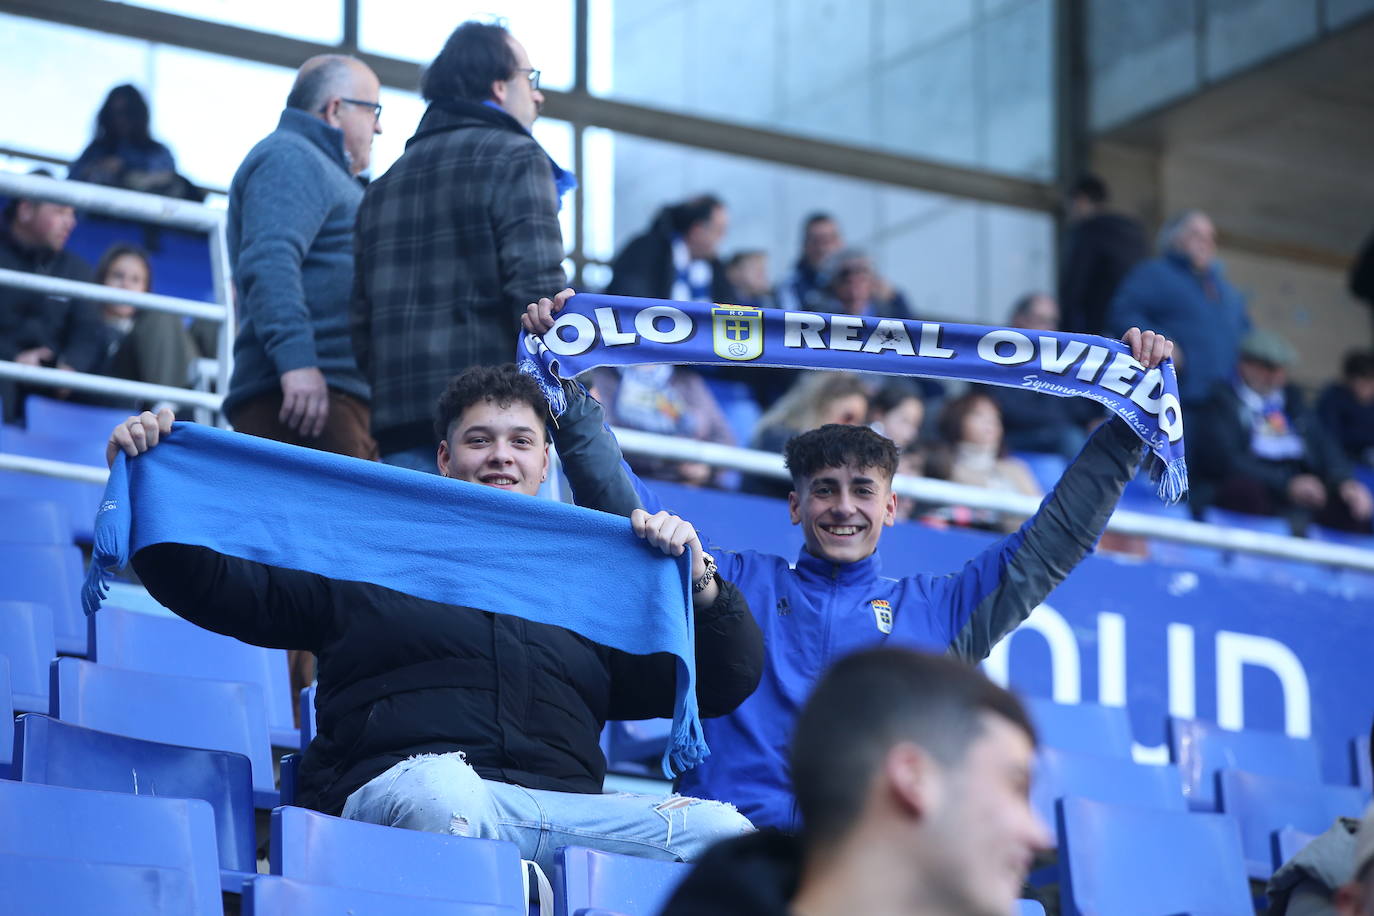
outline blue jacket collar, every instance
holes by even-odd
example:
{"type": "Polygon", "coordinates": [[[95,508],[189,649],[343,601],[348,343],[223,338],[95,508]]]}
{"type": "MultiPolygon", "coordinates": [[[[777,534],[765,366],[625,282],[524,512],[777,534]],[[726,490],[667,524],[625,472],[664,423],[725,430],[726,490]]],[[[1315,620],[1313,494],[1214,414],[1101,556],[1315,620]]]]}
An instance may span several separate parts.
{"type": "Polygon", "coordinates": [[[878,577],[881,572],[881,559],[878,551],[861,560],[846,564],[839,564],[813,556],[803,547],[800,552],[796,564],[796,571],[805,577],[818,579],[845,586],[870,581],[878,577]]]}
{"type": "Polygon", "coordinates": [[[303,136],[322,151],[348,173],[349,171],[348,159],[345,153],[343,132],[339,129],[331,126],[308,112],[292,108],[285,108],[279,120],[278,129],[294,133],[303,136]]]}

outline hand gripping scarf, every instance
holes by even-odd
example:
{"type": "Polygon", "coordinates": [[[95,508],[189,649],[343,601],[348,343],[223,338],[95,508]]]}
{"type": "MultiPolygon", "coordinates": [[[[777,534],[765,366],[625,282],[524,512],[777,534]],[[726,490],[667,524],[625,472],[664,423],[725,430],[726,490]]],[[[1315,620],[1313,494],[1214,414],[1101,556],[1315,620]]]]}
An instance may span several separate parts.
{"type": "Polygon", "coordinates": [[[113,466],[96,521],[94,553],[81,598],[87,615],[97,612],[111,574],[143,546],[171,542],[205,547],[230,556],[338,579],[370,582],[423,599],[503,613],[570,629],[597,643],[634,654],[671,653],[678,659],[673,734],[662,764],[669,777],[702,761],[708,753],[697,710],[689,554],[670,559],[635,535],[627,519],[574,506],[192,424],[178,423],[163,443],[132,461],[121,453],[113,466]]]}
{"type": "Polygon", "coordinates": [[[540,382],[556,416],[567,406],[559,382],[593,368],[654,364],[748,365],[808,369],[842,370],[953,379],[1034,390],[1052,396],[1093,398],[1127,422],[1158,458],[1153,474],[1161,500],[1173,504],[1188,492],[1182,415],[1173,360],[1147,370],[1122,343],[1091,335],[945,323],[581,294],[570,299],[547,335],[521,335],[516,354],[517,365],[540,382]]]}

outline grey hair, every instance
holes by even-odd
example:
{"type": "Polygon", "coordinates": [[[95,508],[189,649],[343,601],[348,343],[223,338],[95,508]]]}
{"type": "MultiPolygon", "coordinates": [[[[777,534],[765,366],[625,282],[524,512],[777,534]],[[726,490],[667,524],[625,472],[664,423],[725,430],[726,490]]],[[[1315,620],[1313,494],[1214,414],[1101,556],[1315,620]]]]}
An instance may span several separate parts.
{"type": "Polygon", "coordinates": [[[1206,216],[1201,210],[1189,209],[1177,213],[1168,219],[1161,227],[1156,238],[1157,253],[1165,254],[1173,250],[1180,234],[1189,221],[1195,217],[1206,216]]]}
{"type": "Polygon", "coordinates": [[[286,107],[317,114],[333,98],[345,93],[352,74],[351,62],[357,59],[344,55],[323,55],[306,62],[301,68],[286,100],[286,107]]]}

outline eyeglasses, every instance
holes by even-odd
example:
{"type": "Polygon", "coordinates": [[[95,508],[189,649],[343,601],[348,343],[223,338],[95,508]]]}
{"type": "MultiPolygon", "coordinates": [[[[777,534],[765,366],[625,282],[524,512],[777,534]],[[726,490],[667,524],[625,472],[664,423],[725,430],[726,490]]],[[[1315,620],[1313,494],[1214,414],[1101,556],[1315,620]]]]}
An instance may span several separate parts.
{"type": "Polygon", "coordinates": [[[541,73],[540,69],[530,68],[516,68],[517,73],[521,72],[526,73],[529,81],[533,90],[538,90],[539,88],[541,73]]]}
{"type": "Polygon", "coordinates": [[[374,119],[379,122],[383,106],[379,103],[342,97],[341,101],[361,107],[373,109],[374,119]]]}

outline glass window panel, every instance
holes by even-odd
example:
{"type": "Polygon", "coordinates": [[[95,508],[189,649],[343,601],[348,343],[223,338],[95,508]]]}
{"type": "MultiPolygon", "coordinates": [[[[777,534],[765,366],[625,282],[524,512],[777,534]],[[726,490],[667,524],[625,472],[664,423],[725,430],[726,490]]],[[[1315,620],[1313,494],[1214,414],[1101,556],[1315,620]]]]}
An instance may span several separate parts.
{"type": "Polygon", "coordinates": [[[671,2],[592,0],[589,4],[589,81],[592,92],[640,104],[1044,180],[1054,175],[1053,0],[861,0],[843,5],[829,0],[678,0],[671,2]]]}
{"type": "Polygon", "coordinates": [[[342,42],[342,0],[292,0],[288,4],[275,0],[112,0],[137,6],[204,20],[330,44],[342,42]]]}
{"type": "Polygon", "coordinates": [[[437,4],[429,0],[359,0],[359,43],[363,49],[388,56],[428,63],[434,59],[453,30],[466,19],[503,19],[514,37],[524,45],[533,67],[542,70],[541,85],[555,89],[568,89],[573,85],[573,0],[451,0],[437,4]]]}

